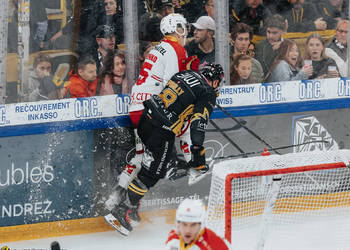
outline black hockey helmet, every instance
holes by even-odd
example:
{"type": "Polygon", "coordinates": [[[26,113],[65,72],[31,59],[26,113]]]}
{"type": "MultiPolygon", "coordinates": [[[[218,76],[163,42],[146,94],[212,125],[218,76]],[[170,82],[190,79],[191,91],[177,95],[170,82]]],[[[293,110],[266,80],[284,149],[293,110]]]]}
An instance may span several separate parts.
{"type": "Polygon", "coordinates": [[[210,63],[202,67],[199,71],[202,75],[206,77],[209,81],[219,80],[218,86],[220,86],[221,83],[224,78],[224,72],[222,67],[220,64],[216,64],[210,63]]]}

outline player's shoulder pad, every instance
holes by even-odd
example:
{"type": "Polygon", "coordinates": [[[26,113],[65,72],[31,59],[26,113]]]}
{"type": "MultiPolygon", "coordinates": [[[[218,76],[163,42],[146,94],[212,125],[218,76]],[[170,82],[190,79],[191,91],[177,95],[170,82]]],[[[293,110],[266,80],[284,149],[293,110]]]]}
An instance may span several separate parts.
{"type": "Polygon", "coordinates": [[[172,80],[179,80],[184,82],[188,84],[189,85],[193,85],[190,83],[196,82],[195,86],[198,86],[198,81],[200,84],[201,85],[210,87],[207,82],[205,78],[202,75],[195,71],[191,70],[187,70],[185,71],[181,71],[175,74],[172,78],[172,80]]]}

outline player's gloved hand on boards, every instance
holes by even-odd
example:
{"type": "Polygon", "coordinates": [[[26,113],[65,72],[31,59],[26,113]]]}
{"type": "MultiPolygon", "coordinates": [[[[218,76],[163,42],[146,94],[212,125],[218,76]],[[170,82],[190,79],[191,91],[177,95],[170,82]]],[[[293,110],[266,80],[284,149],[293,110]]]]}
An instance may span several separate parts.
{"type": "Polygon", "coordinates": [[[185,67],[185,70],[189,70],[198,71],[199,69],[200,61],[196,55],[188,57],[185,59],[184,59],[183,63],[185,67]]]}
{"type": "Polygon", "coordinates": [[[205,150],[203,146],[196,146],[192,145],[191,148],[191,160],[189,163],[190,167],[199,172],[203,174],[207,172],[209,169],[209,168],[206,164],[205,154],[205,150]]]}
{"type": "Polygon", "coordinates": [[[189,166],[185,160],[179,159],[173,159],[169,162],[168,167],[168,168],[166,176],[169,180],[174,181],[183,177],[187,176],[189,168],[189,166]]]}

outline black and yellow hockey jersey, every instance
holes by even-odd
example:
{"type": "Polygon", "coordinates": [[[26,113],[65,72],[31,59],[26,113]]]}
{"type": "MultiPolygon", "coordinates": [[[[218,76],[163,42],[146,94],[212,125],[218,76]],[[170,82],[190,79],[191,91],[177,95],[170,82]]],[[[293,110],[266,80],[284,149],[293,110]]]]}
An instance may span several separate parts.
{"type": "Polygon", "coordinates": [[[150,118],[158,125],[164,129],[170,130],[176,135],[180,133],[185,121],[190,120],[191,138],[193,145],[203,145],[205,132],[209,119],[210,114],[213,112],[215,105],[217,94],[216,90],[210,86],[204,76],[197,72],[193,71],[182,71],[173,76],[159,95],[155,95],[150,99],[144,102],[145,109],[146,109],[150,118]]]}

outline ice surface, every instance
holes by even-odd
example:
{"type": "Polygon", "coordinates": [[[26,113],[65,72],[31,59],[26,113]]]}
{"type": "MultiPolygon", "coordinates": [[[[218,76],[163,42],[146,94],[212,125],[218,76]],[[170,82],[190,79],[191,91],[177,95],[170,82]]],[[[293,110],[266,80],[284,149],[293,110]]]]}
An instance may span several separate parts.
{"type": "Polygon", "coordinates": [[[13,242],[9,242],[5,244],[0,244],[0,247],[7,245],[12,250],[22,250],[26,249],[31,250],[45,250],[50,249],[50,242],[57,241],[61,244],[61,249],[72,250],[94,250],[98,249],[105,250],[117,250],[121,249],[144,250],[158,250],[165,249],[165,243],[167,236],[171,229],[173,229],[174,225],[166,224],[163,220],[152,224],[141,225],[133,230],[128,237],[122,236],[116,231],[109,231],[105,232],[62,237],[48,238],[33,240],[13,242]]]}
{"type": "MultiPolygon", "coordinates": [[[[123,236],[113,230],[105,232],[88,234],[31,240],[26,241],[10,242],[4,244],[0,244],[0,247],[6,245],[12,250],[48,250],[52,241],[58,241],[62,249],[71,250],[93,250],[97,249],[110,250],[128,249],[137,250],[158,250],[165,249],[165,241],[170,230],[174,228],[174,224],[167,224],[164,217],[152,221],[152,223],[142,224],[134,229],[128,237],[123,236]]],[[[323,221],[311,222],[293,225],[283,225],[276,230],[270,231],[266,241],[264,250],[308,250],[312,249],[321,250],[350,250],[349,232],[350,216],[345,216],[341,218],[323,221]],[[340,229],[341,234],[336,233],[331,229],[335,227],[340,229]],[[315,228],[318,228],[317,233],[315,233],[315,228]]],[[[257,227],[256,230],[243,230],[233,237],[233,243],[231,249],[236,250],[250,250],[256,249],[255,241],[257,237],[257,227]]]]}

